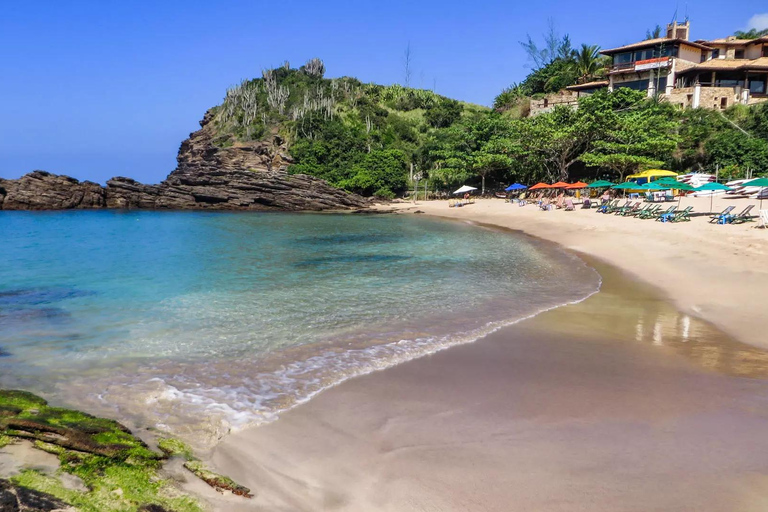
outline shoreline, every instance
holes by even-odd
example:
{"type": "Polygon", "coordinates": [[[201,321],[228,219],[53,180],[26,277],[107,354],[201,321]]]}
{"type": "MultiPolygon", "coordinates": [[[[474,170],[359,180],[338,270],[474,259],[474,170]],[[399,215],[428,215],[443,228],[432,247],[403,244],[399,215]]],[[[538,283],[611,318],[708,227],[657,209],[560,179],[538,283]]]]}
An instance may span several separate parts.
{"type": "MultiPolygon", "coordinates": [[[[446,201],[423,201],[416,203],[394,203],[385,207],[400,213],[412,214],[418,211],[430,216],[512,230],[555,243],[567,250],[597,258],[621,269],[638,279],[660,289],[682,310],[706,319],[740,340],[768,350],[768,342],[754,320],[763,314],[762,301],[768,291],[768,270],[764,263],[768,257],[768,231],[753,228],[758,222],[731,226],[708,224],[708,217],[694,217],[690,223],[666,224],[611,215],[595,214],[594,210],[556,211],[543,212],[534,205],[522,207],[496,199],[481,199],[462,208],[448,208],[446,201]]],[[[735,204],[740,209],[750,204],[758,205],[758,200],[715,198],[714,212],[735,204]]],[[[694,211],[709,210],[710,198],[685,197],[685,205],[694,205],[694,211]]]]}
{"type": "Polygon", "coordinates": [[[762,437],[768,417],[753,405],[764,398],[768,376],[768,354],[725,335],[714,326],[677,310],[653,287],[633,279],[620,268],[590,260],[604,277],[604,289],[584,301],[551,310],[467,344],[344,382],[283,415],[277,422],[231,435],[214,449],[207,461],[257,490],[252,504],[213,501],[218,510],[379,510],[383,511],[438,510],[508,510],[512,502],[518,510],[635,510],[692,508],[698,510],[761,510],[768,501],[760,462],[768,453],[768,444],[762,437]]]}

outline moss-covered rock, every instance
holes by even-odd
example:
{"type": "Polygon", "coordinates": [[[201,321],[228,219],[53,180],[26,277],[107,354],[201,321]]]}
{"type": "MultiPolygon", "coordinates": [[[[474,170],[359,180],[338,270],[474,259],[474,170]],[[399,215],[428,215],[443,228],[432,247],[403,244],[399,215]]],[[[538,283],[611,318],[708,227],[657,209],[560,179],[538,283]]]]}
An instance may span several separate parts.
{"type": "Polygon", "coordinates": [[[10,478],[15,488],[28,489],[49,495],[84,512],[120,511],[135,512],[140,510],[153,511],[197,512],[202,510],[196,500],[179,492],[170,482],[160,477],[159,472],[164,455],[150,450],[144,442],[132,435],[126,427],[117,422],[68,409],[51,407],[44,399],[23,391],[0,391],[0,444],[9,442],[15,438],[32,440],[36,448],[57,455],[60,461],[60,470],[79,477],[87,488],[88,492],[67,488],[57,476],[29,470],[10,478]]]}
{"type": "Polygon", "coordinates": [[[216,473],[207,468],[204,463],[194,456],[191,449],[184,443],[176,439],[168,438],[159,439],[158,448],[170,457],[179,457],[185,460],[184,467],[212,487],[218,491],[229,491],[236,495],[248,498],[252,497],[250,489],[235,482],[230,478],[216,473]]]}

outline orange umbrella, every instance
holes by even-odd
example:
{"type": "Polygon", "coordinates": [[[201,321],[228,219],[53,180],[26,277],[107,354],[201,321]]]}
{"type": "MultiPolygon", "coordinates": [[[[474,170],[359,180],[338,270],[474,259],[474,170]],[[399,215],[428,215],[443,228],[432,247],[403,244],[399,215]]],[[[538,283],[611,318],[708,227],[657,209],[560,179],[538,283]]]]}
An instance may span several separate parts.
{"type": "Polygon", "coordinates": [[[569,189],[579,189],[588,187],[588,185],[587,184],[580,181],[577,182],[569,185],[564,188],[569,189]]]}
{"type": "Polygon", "coordinates": [[[540,182],[530,187],[529,190],[534,190],[551,188],[550,185],[540,182]]]}
{"type": "Polygon", "coordinates": [[[569,185],[570,184],[560,181],[549,186],[549,188],[567,188],[569,185]]]}

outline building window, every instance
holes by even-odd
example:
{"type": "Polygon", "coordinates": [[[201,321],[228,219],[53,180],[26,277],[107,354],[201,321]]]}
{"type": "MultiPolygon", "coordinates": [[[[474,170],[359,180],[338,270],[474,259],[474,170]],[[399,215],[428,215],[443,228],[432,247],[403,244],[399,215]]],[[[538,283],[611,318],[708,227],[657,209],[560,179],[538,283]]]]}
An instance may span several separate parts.
{"type": "Polygon", "coordinates": [[[749,89],[751,94],[766,94],[766,83],[765,79],[755,78],[751,78],[749,84],[749,89]]]}
{"type": "Polygon", "coordinates": [[[764,45],[762,51],[762,57],[768,57],[768,45],[764,45]]]}
{"type": "Polygon", "coordinates": [[[616,88],[628,88],[639,91],[647,91],[649,86],[649,79],[634,81],[627,82],[615,83],[614,86],[616,88]]]}
{"type": "Polygon", "coordinates": [[[743,49],[737,49],[739,50],[735,50],[735,59],[744,59],[745,55],[745,50],[743,49]]]}
{"type": "Polygon", "coordinates": [[[721,109],[725,109],[727,108],[727,104],[728,102],[727,97],[721,97],[720,100],[720,107],[721,109]]]}
{"type": "Polygon", "coordinates": [[[714,59],[715,59],[719,58],[720,50],[718,49],[714,49],[711,54],[711,58],[714,59]]]}

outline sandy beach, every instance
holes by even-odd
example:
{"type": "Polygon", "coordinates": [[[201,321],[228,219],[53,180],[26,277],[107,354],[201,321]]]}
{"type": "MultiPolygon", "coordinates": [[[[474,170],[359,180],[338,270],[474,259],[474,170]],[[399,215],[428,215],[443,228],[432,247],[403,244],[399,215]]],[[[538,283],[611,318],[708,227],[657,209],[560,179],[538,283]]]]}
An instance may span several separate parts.
{"type": "MultiPolygon", "coordinates": [[[[705,318],[742,341],[768,349],[768,338],[763,334],[765,323],[760,321],[765,309],[765,301],[768,296],[768,230],[756,228],[758,221],[734,225],[709,224],[710,198],[684,197],[681,203],[682,207],[694,206],[691,222],[665,223],[596,213],[592,210],[544,211],[532,205],[521,207],[499,199],[479,200],[462,208],[449,208],[446,201],[436,201],[394,204],[396,208],[410,212],[418,210],[430,215],[491,225],[520,231],[536,237],[552,241],[572,250],[599,258],[660,289],[682,310],[705,318]]],[[[736,206],[736,213],[749,205],[754,205],[752,212],[756,216],[760,202],[756,200],[716,197],[712,211],[719,212],[729,206],[736,206]]],[[[764,208],[768,208],[768,201],[764,201],[764,208]]]]}
{"type": "Polygon", "coordinates": [[[768,355],[761,332],[767,273],[760,265],[768,250],[768,233],[747,226],[712,226],[702,217],[678,226],[598,214],[591,211],[549,212],[487,199],[462,208],[448,208],[445,201],[398,205],[405,210],[514,229],[557,242],[584,255],[603,277],[602,290],[585,301],[546,312],[477,341],[340,384],[267,425],[229,436],[209,454],[210,464],[256,491],[253,501],[205,495],[219,510],[534,511],[764,510],[768,504],[768,443],[763,435],[768,423],[768,355]]]}

